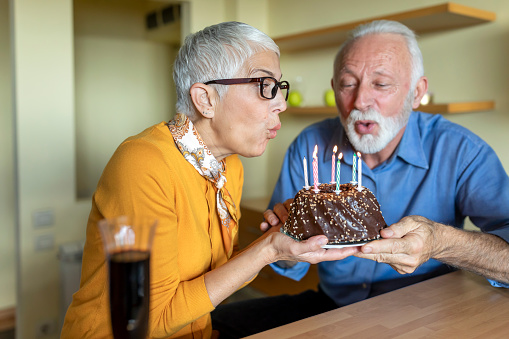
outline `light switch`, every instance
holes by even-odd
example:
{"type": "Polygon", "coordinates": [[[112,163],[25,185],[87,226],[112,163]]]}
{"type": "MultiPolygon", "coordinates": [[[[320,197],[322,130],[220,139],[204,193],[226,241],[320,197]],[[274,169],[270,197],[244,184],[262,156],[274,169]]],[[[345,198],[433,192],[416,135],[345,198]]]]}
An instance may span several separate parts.
{"type": "Polygon", "coordinates": [[[33,216],[34,228],[54,226],[54,214],[53,210],[45,210],[41,211],[33,212],[33,216]]]}

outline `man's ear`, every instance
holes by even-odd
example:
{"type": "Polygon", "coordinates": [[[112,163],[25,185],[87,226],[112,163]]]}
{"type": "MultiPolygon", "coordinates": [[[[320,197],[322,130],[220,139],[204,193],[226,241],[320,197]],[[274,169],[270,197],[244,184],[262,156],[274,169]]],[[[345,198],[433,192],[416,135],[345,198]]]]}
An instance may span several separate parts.
{"type": "Polygon", "coordinates": [[[214,115],[214,106],[216,94],[215,90],[210,86],[206,85],[202,83],[194,83],[190,89],[190,93],[191,99],[197,111],[197,113],[201,115],[206,118],[212,118],[214,115]]]}
{"type": "Polygon", "coordinates": [[[414,97],[412,107],[413,109],[417,109],[419,107],[422,97],[427,93],[428,89],[428,82],[426,77],[422,76],[418,81],[416,85],[416,87],[414,91],[414,97]]]}

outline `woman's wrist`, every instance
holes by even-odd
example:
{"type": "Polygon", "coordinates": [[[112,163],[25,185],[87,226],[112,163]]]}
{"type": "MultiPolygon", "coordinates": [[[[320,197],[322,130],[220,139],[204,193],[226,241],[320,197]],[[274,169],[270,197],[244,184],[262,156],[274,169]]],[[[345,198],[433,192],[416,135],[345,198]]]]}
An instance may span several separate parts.
{"type": "Polygon", "coordinates": [[[276,247],[276,236],[275,232],[268,232],[263,237],[259,239],[261,241],[256,242],[256,250],[258,254],[257,256],[263,261],[264,266],[268,265],[277,261],[280,260],[280,251],[276,247]]]}

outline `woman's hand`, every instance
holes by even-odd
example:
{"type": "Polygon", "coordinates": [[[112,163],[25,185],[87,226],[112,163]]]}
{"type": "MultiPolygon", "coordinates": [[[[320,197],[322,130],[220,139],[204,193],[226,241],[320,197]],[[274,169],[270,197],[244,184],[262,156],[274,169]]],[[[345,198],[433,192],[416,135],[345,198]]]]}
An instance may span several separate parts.
{"type": "Polygon", "coordinates": [[[341,260],[349,256],[360,252],[360,247],[350,247],[339,249],[326,249],[322,248],[328,241],[326,235],[316,236],[300,242],[294,240],[288,236],[281,233],[280,229],[288,218],[289,212],[293,199],[288,199],[283,203],[279,203],[274,206],[272,210],[268,209],[263,213],[265,221],[260,224],[260,229],[268,235],[266,235],[272,250],[268,252],[267,263],[280,262],[284,262],[286,267],[292,266],[297,262],[306,262],[314,264],[323,261],[341,260]]]}
{"type": "Polygon", "coordinates": [[[360,247],[349,247],[338,249],[327,249],[321,248],[328,243],[327,236],[321,235],[315,236],[303,241],[297,241],[279,231],[282,224],[271,227],[264,236],[269,245],[267,263],[272,263],[278,261],[308,262],[314,264],[325,261],[341,260],[349,256],[360,252],[360,247]]]}

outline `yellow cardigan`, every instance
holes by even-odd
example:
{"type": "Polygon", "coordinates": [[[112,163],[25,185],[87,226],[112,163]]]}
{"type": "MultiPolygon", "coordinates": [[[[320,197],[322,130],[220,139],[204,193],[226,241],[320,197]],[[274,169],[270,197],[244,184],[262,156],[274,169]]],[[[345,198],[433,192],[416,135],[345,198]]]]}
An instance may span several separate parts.
{"type": "MultiPolygon", "coordinates": [[[[118,148],[105,168],[92,201],[92,207],[87,227],[80,288],[75,294],[66,315],[61,338],[112,338],[109,311],[109,297],[105,257],[97,223],[100,219],[123,215],[142,215],[155,216],[159,221],[156,231],[151,257],[150,317],[149,338],[209,338],[211,334],[210,313],[214,308],[210,301],[204,282],[204,274],[227,261],[220,228],[220,222],[216,209],[216,187],[199,174],[184,158],[175,146],[173,139],[165,123],[160,123],[125,141],[118,148]]],[[[226,186],[238,209],[243,185],[243,167],[237,155],[226,157],[226,186]]],[[[238,238],[233,243],[238,247],[238,238]]]]}

